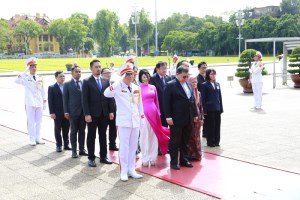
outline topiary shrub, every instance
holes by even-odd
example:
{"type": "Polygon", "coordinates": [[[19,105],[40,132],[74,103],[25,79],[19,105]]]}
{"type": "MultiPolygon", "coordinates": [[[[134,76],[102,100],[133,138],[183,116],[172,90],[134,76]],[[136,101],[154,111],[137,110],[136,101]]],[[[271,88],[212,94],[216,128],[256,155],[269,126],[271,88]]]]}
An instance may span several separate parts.
{"type": "Polygon", "coordinates": [[[292,51],[292,54],[290,56],[291,59],[289,61],[290,63],[288,64],[289,68],[292,68],[287,70],[290,74],[292,74],[299,75],[300,73],[300,46],[297,46],[299,47],[295,47],[292,51]]]}
{"type": "MultiPolygon", "coordinates": [[[[257,51],[258,50],[252,49],[246,49],[240,54],[239,63],[236,70],[235,76],[240,78],[243,79],[249,79],[250,74],[249,70],[251,67],[252,62],[254,62],[254,57],[257,51]]],[[[263,69],[262,74],[262,75],[266,75],[268,73],[267,70],[263,69]]]]}

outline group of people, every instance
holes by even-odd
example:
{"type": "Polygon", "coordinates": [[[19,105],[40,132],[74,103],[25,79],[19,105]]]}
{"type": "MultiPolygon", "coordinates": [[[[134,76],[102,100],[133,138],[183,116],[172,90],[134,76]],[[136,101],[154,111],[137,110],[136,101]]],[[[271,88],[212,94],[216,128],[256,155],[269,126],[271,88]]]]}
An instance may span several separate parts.
{"type": "Polygon", "coordinates": [[[48,99],[45,90],[43,79],[36,74],[37,64],[37,58],[29,58],[26,62],[26,70],[16,78],[16,82],[25,86],[25,101],[28,124],[29,141],[31,145],[43,144],[40,133],[42,113],[48,100],[50,116],[54,121],[54,133],[56,141],[56,151],[72,150],[72,158],[77,158],[78,154],[82,156],[88,156],[88,166],[96,167],[95,145],[96,133],[98,131],[100,150],[99,154],[101,163],[112,164],[107,155],[107,149],[114,151],[119,151],[120,169],[120,177],[121,181],[127,181],[128,177],[141,178],[143,177],[135,171],[136,153],[139,144],[141,151],[142,166],[156,165],[157,156],[161,153],[163,155],[170,153],[170,168],[180,171],[180,167],[193,167],[191,160],[201,160],[201,147],[200,130],[203,125],[203,133],[207,140],[207,146],[212,147],[219,146],[220,138],[221,113],[223,112],[222,98],[220,84],[216,82],[216,70],[207,68],[207,64],[203,62],[198,64],[199,74],[195,77],[190,77],[188,61],[183,61],[176,65],[176,74],[167,75],[167,62],[158,62],[155,67],[154,74],[150,75],[147,69],[138,70],[134,65],[134,59],[131,55],[117,71],[112,64],[110,68],[102,68],[100,60],[94,59],[90,63],[91,76],[81,81],[81,69],[78,65],[74,65],[71,70],[72,79],[65,82],[65,76],[62,70],[55,72],[56,83],[48,87],[48,99]],[[109,143],[107,148],[107,129],[109,125],[109,143]],[[117,133],[119,138],[119,149],[116,143],[117,133]],[[118,75],[118,79],[112,77],[114,73],[118,75]],[[85,148],[85,139],[86,140],[87,152],[85,148]],[[87,125],[87,138],[85,133],[87,125]]]}

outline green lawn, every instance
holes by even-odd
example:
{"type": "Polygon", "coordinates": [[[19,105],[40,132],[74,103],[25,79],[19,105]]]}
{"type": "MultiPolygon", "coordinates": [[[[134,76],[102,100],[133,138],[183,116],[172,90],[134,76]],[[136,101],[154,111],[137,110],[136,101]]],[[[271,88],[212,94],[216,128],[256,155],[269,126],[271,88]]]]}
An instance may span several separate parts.
{"type": "MultiPolygon", "coordinates": [[[[84,69],[89,69],[89,62],[94,58],[55,58],[53,59],[38,59],[38,71],[45,71],[66,70],[65,64],[72,63],[76,62],[84,69]]],[[[25,69],[25,64],[26,59],[0,59],[0,72],[21,71],[25,69]]],[[[195,56],[190,58],[189,56],[190,60],[194,60],[194,64],[197,64],[202,61],[207,61],[208,65],[214,63],[227,63],[238,62],[238,57],[229,56],[219,57],[201,57],[195,56]]],[[[169,64],[167,65],[172,64],[172,58],[169,56],[145,57],[138,57],[138,64],[139,68],[150,66],[154,66],[159,61],[164,61],[169,64]]],[[[108,58],[98,58],[101,62],[103,67],[108,67],[110,62],[113,61],[116,63],[116,67],[121,66],[124,62],[126,58],[124,57],[116,57],[112,58],[110,57],[108,58]]],[[[274,58],[272,57],[264,57],[264,61],[271,60],[274,58]]],[[[183,60],[188,57],[179,57],[179,60],[183,60]]]]}

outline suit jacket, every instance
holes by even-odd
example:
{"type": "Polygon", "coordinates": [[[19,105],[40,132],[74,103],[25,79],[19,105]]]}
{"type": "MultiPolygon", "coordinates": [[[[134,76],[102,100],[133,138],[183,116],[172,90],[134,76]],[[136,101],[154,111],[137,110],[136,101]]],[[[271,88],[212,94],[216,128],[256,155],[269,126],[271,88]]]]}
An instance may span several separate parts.
{"type": "Polygon", "coordinates": [[[72,116],[76,116],[77,117],[82,115],[83,113],[82,107],[81,90],[77,89],[75,81],[72,78],[71,80],[64,83],[63,95],[64,113],[68,113],[72,118],[72,116]]]}
{"type": "Polygon", "coordinates": [[[198,74],[197,77],[197,83],[198,81],[197,85],[198,91],[201,92],[201,86],[204,81],[205,83],[205,79],[202,75],[198,74]]]}
{"type": "Polygon", "coordinates": [[[164,97],[164,89],[166,83],[167,85],[167,82],[171,81],[171,77],[167,75],[165,77],[165,85],[160,78],[160,76],[156,73],[151,77],[150,82],[150,84],[154,85],[156,87],[158,98],[160,110],[163,114],[164,112],[164,105],[163,101],[164,97]]]}
{"type": "Polygon", "coordinates": [[[58,85],[57,83],[54,84],[48,87],[48,99],[49,113],[51,114],[60,115],[64,115],[63,102],[63,96],[61,90],[58,85]]]}
{"type": "Polygon", "coordinates": [[[97,83],[93,75],[91,75],[91,76],[83,80],[82,91],[82,103],[84,115],[89,115],[97,117],[100,117],[103,112],[103,115],[108,117],[109,113],[114,113],[113,100],[110,98],[105,97],[103,93],[104,93],[105,89],[109,87],[109,82],[107,79],[100,77],[102,88],[101,93],[98,87],[97,83]]]}
{"type": "Polygon", "coordinates": [[[201,88],[202,102],[204,113],[206,113],[210,111],[220,111],[221,113],[223,112],[222,97],[220,88],[220,84],[216,82],[214,83],[215,85],[215,89],[210,82],[207,81],[202,84],[201,88]]]}
{"type": "Polygon", "coordinates": [[[195,106],[195,101],[191,85],[187,84],[190,90],[191,94],[190,100],[187,96],[182,86],[178,80],[179,79],[173,79],[172,81],[168,82],[164,89],[164,103],[165,117],[168,118],[172,118],[174,123],[174,125],[180,126],[184,126],[192,123],[194,118],[198,115],[197,114],[195,106]]]}

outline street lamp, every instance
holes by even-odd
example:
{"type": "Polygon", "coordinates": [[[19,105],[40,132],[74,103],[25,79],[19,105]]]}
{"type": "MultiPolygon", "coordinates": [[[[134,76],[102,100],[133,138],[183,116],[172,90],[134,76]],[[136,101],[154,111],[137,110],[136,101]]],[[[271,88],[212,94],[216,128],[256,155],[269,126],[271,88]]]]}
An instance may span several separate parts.
{"type": "Polygon", "coordinates": [[[241,27],[244,23],[244,14],[242,10],[239,10],[236,14],[236,24],[239,28],[239,34],[237,39],[239,40],[239,56],[240,58],[241,46],[241,39],[243,39],[241,36],[241,27]]]}
{"type": "Polygon", "coordinates": [[[137,44],[137,40],[139,40],[137,33],[137,24],[139,24],[139,18],[138,13],[136,9],[137,8],[136,5],[134,8],[134,12],[132,18],[131,17],[132,21],[132,24],[136,25],[135,26],[135,34],[133,40],[135,40],[135,44],[136,60],[136,66],[138,66],[138,55],[137,44]]]}
{"type": "Polygon", "coordinates": [[[157,19],[157,1],[155,0],[155,54],[158,55],[158,34],[157,19]]]}

